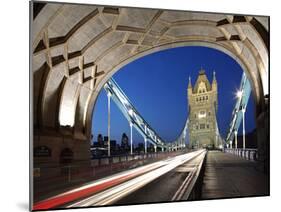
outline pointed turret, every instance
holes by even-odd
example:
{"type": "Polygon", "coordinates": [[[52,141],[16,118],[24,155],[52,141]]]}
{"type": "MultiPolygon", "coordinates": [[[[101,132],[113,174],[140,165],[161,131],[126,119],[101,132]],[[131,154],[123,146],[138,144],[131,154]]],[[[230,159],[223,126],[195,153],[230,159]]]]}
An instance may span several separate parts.
{"type": "Polygon", "coordinates": [[[192,88],[191,77],[189,76],[188,90],[188,95],[191,95],[192,93],[192,88]]]}
{"type": "Polygon", "coordinates": [[[213,75],[212,88],[213,91],[214,89],[217,90],[217,84],[216,77],[216,73],[214,70],[213,75]]]}
{"type": "Polygon", "coordinates": [[[192,88],[191,79],[190,75],[189,78],[188,88],[192,88]]]}
{"type": "Polygon", "coordinates": [[[212,85],[216,85],[217,84],[216,73],[214,70],[213,75],[213,80],[212,85]]]}
{"type": "Polygon", "coordinates": [[[217,92],[217,84],[216,77],[216,73],[214,70],[213,75],[212,87],[212,91],[213,91],[215,95],[214,94],[215,102],[215,108],[217,112],[218,107],[217,92]]]}

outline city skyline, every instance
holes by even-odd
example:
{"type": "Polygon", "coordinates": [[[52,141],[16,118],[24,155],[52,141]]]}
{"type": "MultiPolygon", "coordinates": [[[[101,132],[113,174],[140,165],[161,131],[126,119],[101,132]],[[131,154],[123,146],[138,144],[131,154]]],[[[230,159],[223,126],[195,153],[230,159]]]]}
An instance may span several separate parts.
{"type": "MultiPolygon", "coordinates": [[[[218,100],[219,106],[217,115],[219,128],[223,137],[225,137],[233,108],[236,101],[236,92],[239,87],[243,71],[240,66],[229,56],[217,50],[205,47],[195,47],[180,47],[157,52],[138,59],[121,68],[113,77],[137,109],[162,138],[168,142],[175,140],[180,133],[184,125],[188,113],[187,108],[187,88],[189,75],[191,78],[192,85],[194,85],[199,71],[202,67],[206,72],[207,77],[211,82],[213,73],[215,70],[218,83],[218,100]]],[[[93,114],[93,131],[94,141],[99,133],[107,136],[107,100],[106,93],[102,88],[96,103],[93,114]]],[[[120,142],[121,135],[124,131],[128,135],[130,131],[128,122],[116,106],[112,101],[111,108],[111,139],[120,142]]],[[[250,132],[255,128],[254,113],[254,102],[251,94],[249,101],[246,114],[246,133],[250,132]]],[[[136,143],[142,142],[143,138],[134,129],[133,138],[136,143]]],[[[239,129],[239,135],[243,131],[239,129]]]]}

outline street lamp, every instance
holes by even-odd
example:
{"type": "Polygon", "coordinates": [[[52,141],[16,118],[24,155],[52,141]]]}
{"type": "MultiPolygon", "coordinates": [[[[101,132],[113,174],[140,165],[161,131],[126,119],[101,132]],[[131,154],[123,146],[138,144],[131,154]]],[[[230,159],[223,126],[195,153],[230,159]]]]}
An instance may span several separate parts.
{"type": "MultiPolygon", "coordinates": [[[[246,110],[245,106],[242,105],[242,110],[241,108],[242,113],[242,117],[243,133],[243,149],[245,149],[245,114],[246,110]]],[[[243,90],[239,91],[238,91],[236,95],[238,99],[239,98],[241,100],[243,96],[243,90]]]]}
{"type": "Polygon", "coordinates": [[[237,132],[238,134],[237,130],[234,131],[235,137],[235,149],[237,149],[237,132]]]}
{"type": "Polygon", "coordinates": [[[243,95],[243,90],[239,90],[238,92],[237,90],[236,97],[240,99],[241,99],[243,95]]]}
{"type": "Polygon", "coordinates": [[[110,157],[110,102],[111,98],[110,100],[111,96],[111,93],[108,92],[107,94],[108,100],[108,157],[110,157]]]}
{"type": "Polygon", "coordinates": [[[146,155],[147,152],[147,138],[148,137],[144,136],[144,140],[145,144],[144,148],[145,150],[144,151],[146,155]]]}
{"type": "Polygon", "coordinates": [[[133,116],[133,112],[134,113],[132,109],[128,109],[130,110],[128,111],[130,116],[133,116]]]}
{"type": "MultiPolygon", "coordinates": [[[[244,106],[242,106],[241,112],[242,110],[242,115],[243,131],[243,149],[247,148],[246,147],[245,131],[245,117],[246,107],[244,106]]],[[[239,98],[241,100],[244,94],[244,92],[243,92],[244,90],[240,90],[242,91],[237,91],[236,95],[238,99],[239,98]]]]}
{"type": "Polygon", "coordinates": [[[133,137],[132,132],[133,128],[133,124],[134,123],[130,122],[130,141],[131,147],[130,145],[130,150],[131,156],[133,153],[133,137]]]}
{"type": "MultiPolygon", "coordinates": [[[[133,128],[132,130],[133,124],[131,120],[130,125],[130,145],[131,143],[130,152],[131,156],[133,153],[133,137],[132,132],[133,128]]],[[[129,111],[128,112],[131,117],[132,117],[134,113],[133,109],[129,109],[129,111]]],[[[131,119],[132,121],[132,118],[131,119]]]]}
{"type": "Polygon", "coordinates": [[[145,134],[144,138],[145,146],[145,155],[147,152],[147,127],[145,124],[145,134]]]}
{"type": "Polygon", "coordinates": [[[245,114],[246,110],[244,106],[242,109],[242,115],[243,129],[243,149],[247,148],[245,146],[245,114]]]}

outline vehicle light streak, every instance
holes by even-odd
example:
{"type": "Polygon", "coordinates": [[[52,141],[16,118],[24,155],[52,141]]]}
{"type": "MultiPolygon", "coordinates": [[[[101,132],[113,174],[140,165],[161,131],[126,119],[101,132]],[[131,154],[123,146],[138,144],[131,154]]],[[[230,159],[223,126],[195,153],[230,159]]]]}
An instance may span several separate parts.
{"type": "Polygon", "coordinates": [[[93,194],[121,183],[151,170],[156,169],[163,165],[163,163],[159,161],[148,165],[119,173],[112,176],[101,179],[72,190],[63,193],[39,202],[35,203],[33,206],[33,210],[40,210],[53,208],[81,198],[86,197],[93,194]]]}
{"type": "Polygon", "coordinates": [[[162,175],[170,171],[176,167],[190,160],[200,154],[206,150],[199,150],[194,152],[193,152],[160,161],[147,165],[130,170],[119,173],[87,184],[80,187],[63,193],[39,202],[33,205],[33,210],[41,210],[53,208],[58,208],[59,206],[66,205],[82,198],[87,198],[83,200],[67,206],[70,207],[82,206],[91,205],[102,205],[109,204],[116,201],[126,195],[136,190],[162,175]]]}
{"type": "Polygon", "coordinates": [[[156,179],[172,170],[181,164],[185,163],[204,152],[206,150],[200,150],[198,151],[178,156],[174,158],[162,162],[167,164],[157,169],[155,169],[142,175],[118,185],[101,192],[76,203],[68,205],[67,208],[76,207],[96,206],[107,205],[112,204],[122,198],[137,190],[156,179]]]}

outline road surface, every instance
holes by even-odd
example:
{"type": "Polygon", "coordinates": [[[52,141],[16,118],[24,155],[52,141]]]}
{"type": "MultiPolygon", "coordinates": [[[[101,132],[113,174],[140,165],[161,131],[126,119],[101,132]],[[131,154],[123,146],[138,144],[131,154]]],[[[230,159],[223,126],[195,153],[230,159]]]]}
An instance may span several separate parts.
{"type": "Polygon", "coordinates": [[[85,185],[39,202],[34,204],[33,210],[47,209],[80,207],[95,206],[122,204],[127,204],[134,203],[131,195],[135,196],[134,191],[138,196],[137,203],[144,202],[148,202],[144,191],[150,187],[152,187],[151,192],[154,193],[158,190],[163,192],[159,192],[159,197],[151,200],[156,202],[171,200],[183,197],[185,191],[187,186],[195,172],[194,165],[188,166],[183,164],[193,161],[197,157],[206,153],[206,150],[198,150],[196,151],[180,155],[160,161],[140,167],[122,172],[99,180],[89,183],[85,185]],[[163,191],[163,185],[168,185],[163,191]],[[126,201],[125,197],[127,197],[127,203],[126,201]]]}

